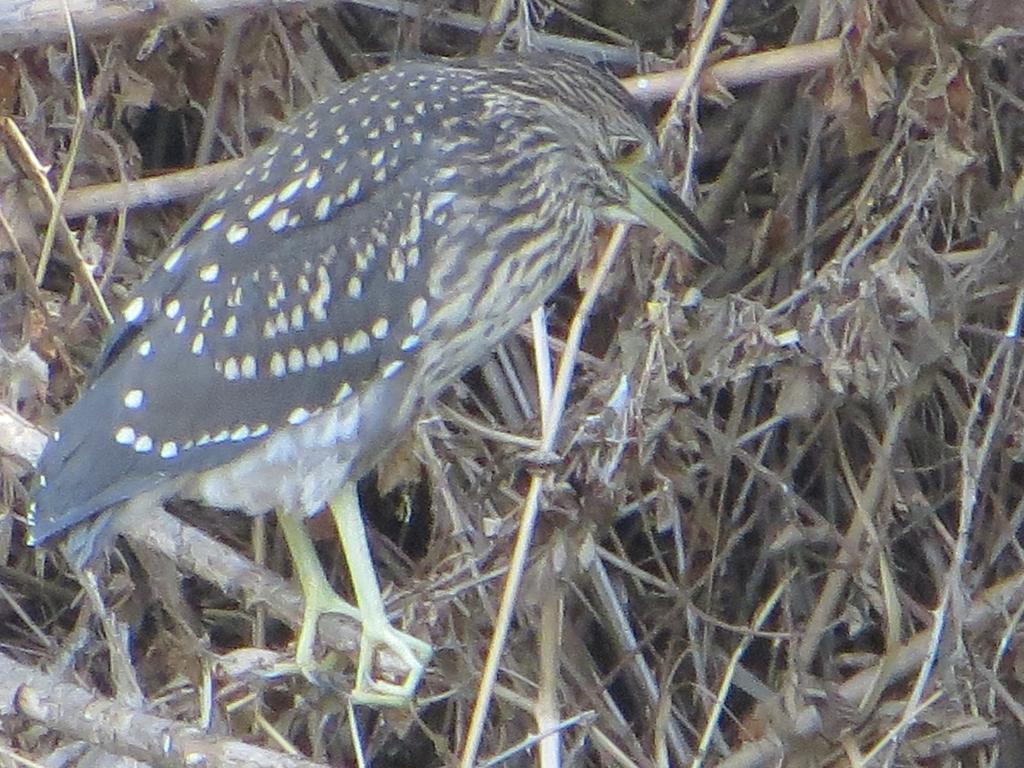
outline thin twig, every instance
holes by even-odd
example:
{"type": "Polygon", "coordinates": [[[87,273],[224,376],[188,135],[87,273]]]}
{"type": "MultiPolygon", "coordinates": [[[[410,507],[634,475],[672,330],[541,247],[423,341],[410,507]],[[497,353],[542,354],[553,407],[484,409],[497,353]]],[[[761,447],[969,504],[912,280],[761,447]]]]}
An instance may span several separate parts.
{"type": "MultiPolygon", "coordinates": [[[[13,156],[27,176],[32,180],[47,202],[51,212],[57,214],[52,222],[56,233],[71,252],[71,266],[79,285],[83,287],[90,303],[105,321],[110,325],[113,321],[113,317],[106,303],[78,245],[77,239],[60,212],[59,202],[50,185],[43,168],[28,142],[11,117],[3,117],[0,123],[0,130],[13,156]]],[[[37,268],[37,280],[40,272],[37,268]]]]}

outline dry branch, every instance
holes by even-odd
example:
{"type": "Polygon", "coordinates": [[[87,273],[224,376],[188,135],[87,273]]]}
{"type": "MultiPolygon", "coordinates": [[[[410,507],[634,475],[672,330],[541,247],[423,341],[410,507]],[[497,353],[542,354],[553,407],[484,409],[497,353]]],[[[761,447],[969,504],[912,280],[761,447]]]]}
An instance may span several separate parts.
{"type": "Polygon", "coordinates": [[[21,716],[69,739],[83,740],[102,747],[106,752],[129,756],[148,764],[192,768],[199,764],[213,768],[312,768],[323,765],[206,732],[203,728],[148,714],[96,695],[82,687],[56,679],[34,668],[23,665],[4,655],[0,655],[0,716],[12,719],[21,716]]]}

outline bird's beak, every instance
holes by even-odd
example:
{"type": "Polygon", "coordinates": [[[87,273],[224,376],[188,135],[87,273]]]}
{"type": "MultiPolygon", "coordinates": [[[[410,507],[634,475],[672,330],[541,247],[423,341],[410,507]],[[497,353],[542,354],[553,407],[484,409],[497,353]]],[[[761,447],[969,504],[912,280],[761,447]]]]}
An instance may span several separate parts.
{"type": "Polygon", "coordinates": [[[645,163],[640,163],[624,170],[629,190],[629,198],[625,208],[642,222],[660,231],[694,256],[711,265],[721,265],[724,259],[724,246],[718,239],[710,235],[683,201],[670,189],[667,181],[659,171],[650,167],[645,163]]]}

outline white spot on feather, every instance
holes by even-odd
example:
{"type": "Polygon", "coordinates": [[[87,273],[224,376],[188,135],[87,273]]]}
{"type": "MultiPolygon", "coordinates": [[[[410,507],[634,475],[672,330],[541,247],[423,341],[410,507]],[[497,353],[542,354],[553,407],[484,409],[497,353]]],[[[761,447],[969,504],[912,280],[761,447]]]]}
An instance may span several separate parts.
{"type": "Polygon", "coordinates": [[[310,415],[309,411],[299,406],[290,412],[287,418],[288,423],[294,426],[300,425],[309,419],[310,415]]]}
{"type": "Polygon", "coordinates": [[[220,269],[220,265],[217,263],[212,263],[206,265],[200,269],[198,273],[201,280],[204,282],[210,283],[216,281],[219,275],[220,269]]]}
{"type": "Polygon", "coordinates": [[[360,330],[352,335],[345,338],[343,342],[343,348],[346,353],[353,354],[359,353],[368,349],[370,345],[370,340],[368,334],[364,331],[360,330]]]}
{"type": "Polygon", "coordinates": [[[163,264],[164,271],[169,272],[173,272],[179,264],[184,253],[184,247],[179,246],[169,253],[163,264]]]}
{"type": "Polygon", "coordinates": [[[251,221],[262,217],[270,208],[273,204],[275,199],[274,193],[261,198],[250,207],[247,213],[248,217],[251,221]]]}
{"type": "Polygon", "coordinates": [[[226,240],[231,244],[236,244],[244,240],[248,234],[249,231],[247,226],[236,223],[233,223],[228,229],[225,235],[226,240]]]}
{"type": "Polygon", "coordinates": [[[270,362],[270,368],[273,375],[278,378],[283,378],[287,373],[287,366],[283,355],[279,352],[275,352],[271,355],[270,362]]]}
{"type": "Polygon", "coordinates": [[[214,229],[221,223],[224,218],[225,214],[223,210],[219,210],[206,217],[206,219],[202,222],[201,229],[204,231],[208,231],[214,229]]]}
{"type": "Polygon", "coordinates": [[[145,301],[142,296],[137,296],[128,303],[124,308],[122,312],[122,316],[125,321],[129,323],[133,323],[141,317],[145,307],[145,301]]]}

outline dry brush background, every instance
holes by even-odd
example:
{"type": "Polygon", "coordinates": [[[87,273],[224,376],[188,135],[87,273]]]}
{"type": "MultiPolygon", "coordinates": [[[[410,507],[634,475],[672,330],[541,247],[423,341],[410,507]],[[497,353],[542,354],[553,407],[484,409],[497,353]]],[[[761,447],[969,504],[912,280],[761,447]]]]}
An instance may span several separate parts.
{"type": "MultiPolygon", "coordinates": [[[[374,557],[402,625],[439,648],[414,712],[355,713],[363,752],[379,766],[455,765],[471,751],[512,764],[631,766],[1015,766],[1024,764],[1024,673],[1018,644],[1024,600],[1021,325],[1024,321],[1024,10],[996,0],[814,0],[712,3],[722,22],[702,39],[707,9],[669,0],[537,2],[529,6],[540,42],[610,59],[621,75],[636,74],[635,41],[670,95],[696,50],[701,99],[655,99],[628,80],[659,118],[667,161],[680,190],[695,191],[701,217],[728,243],[728,268],[711,273],[638,228],[618,253],[588,321],[553,453],[542,455],[532,345],[528,328],[446,396],[361,490],[375,528],[374,557]],[[479,746],[466,740],[527,488],[541,480],[540,515],[479,746]]],[[[0,31],[0,115],[5,115],[0,176],[0,765],[111,765],[115,760],[177,765],[352,764],[354,749],[346,702],[354,635],[350,627],[328,627],[337,690],[264,673],[287,659],[298,602],[276,526],[189,507],[145,521],[98,570],[98,582],[79,584],[58,555],[26,548],[23,523],[31,461],[53,416],[76,396],[104,328],[101,300],[115,309],[195,203],[208,178],[164,174],[242,155],[314,95],[395,55],[472,53],[523,37],[522,15],[511,3],[436,2],[355,2],[274,10],[231,3],[168,4],[164,23],[149,15],[103,30],[83,5],[77,66],[60,28],[0,31]],[[138,207],[138,185],[96,186],[150,175],[168,204],[138,207]]],[[[555,362],[595,269],[586,264],[550,305],[550,342],[555,362]]],[[[343,587],[347,576],[329,527],[314,520],[324,560],[343,587]]],[[[25,0],[0,13],[15,14],[37,5],[25,0]]]]}

